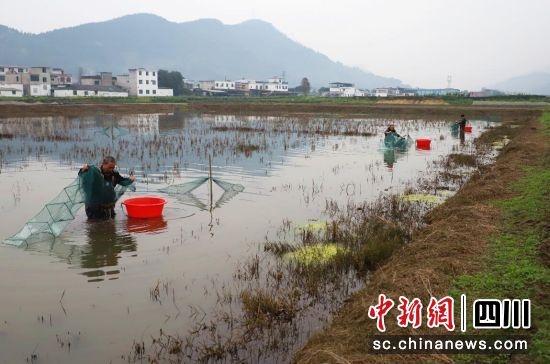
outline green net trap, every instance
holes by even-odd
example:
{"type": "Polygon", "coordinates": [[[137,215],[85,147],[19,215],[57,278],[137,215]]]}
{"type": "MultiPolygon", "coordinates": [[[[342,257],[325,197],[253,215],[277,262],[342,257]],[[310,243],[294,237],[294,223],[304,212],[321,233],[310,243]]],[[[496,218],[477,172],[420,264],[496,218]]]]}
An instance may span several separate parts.
{"type": "Polygon", "coordinates": [[[384,137],[384,146],[387,148],[391,149],[395,148],[400,149],[406,149],[411,145],[412,141],[413,140],[409,137],[400,137],[392,133],[389,134],[384,137]]]}
{"type": "Polygon", "coordinates": [[[111,192],[104,188],[104,178],[97,166],[90,166],[89,170],[78,177],[70,184],[66,187],[54,198],[50,201],[34,216],[27,222],[19,232],[4,241],[7,244],[17,246],[25,245],[35,239],[38,239],[45,235],[56,237],[60,235],[63,231],[75,218],[78,211],[85,203],[90,204],[100,204],[119,199],[130,186],[117,185],[113,196],[111,192]]]}
{"type": "MultiPolygon", "coordinates": [[[[160,192],[166,193],[170,195],[175,195],[184,203],[191,205],[203,210],[207,210],[208,206],[191,193],[205,183],[209,181],[210,177],[201,177],[189,182],[186,182],[181,184],[171,185],[158,190],[160,192]]],[[[222,197],[218,198],[213,207],[218,208],[230,200],[244,190],[244,186],[223,181],[217,178],[212,178],[212,182],[219,186],[223,191],[222,197]]]]}
{"type": "MultiPolygon", "coordinates": [[[[111,190],[104,188],[104,178],[97,166],[90,166],[88,172],[82,174],[60,192],[56,197],[46,204],[42,210],[28,221],[19,232],[5,240],[4,243],[16,246],[28,245],[30,242],[40,240],[44,235],[58,237],[69,224],[74,220],[77,213],[84,204],[103,204],[118,200],[124,194],[128,188],[133,188],[133,185],[128,186],[116,185],[113,197],[111,190]]],[[[184,202],[206,211],[209,207],[191,193],[209,180],[208,176],[184,183],[168,186],[157,191],[176,196],[184,202]]],[[[243,185],[226,182],[213,177],[211,181],[224,190],[222,195],[214,204],[214,208],[219,207],[244,190],[243,185]]]]}

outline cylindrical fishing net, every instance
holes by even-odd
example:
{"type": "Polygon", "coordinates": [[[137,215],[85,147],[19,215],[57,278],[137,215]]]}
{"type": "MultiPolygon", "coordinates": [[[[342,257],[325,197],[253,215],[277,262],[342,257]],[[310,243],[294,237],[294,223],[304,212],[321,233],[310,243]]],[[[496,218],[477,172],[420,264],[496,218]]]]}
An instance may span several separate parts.
{"type": "MultiPolygon", "coordinates": [[[[19,232],[4,241],[7,244],[18,246],[27,245],[33,241],[39,240],[45,235],[56,237],[60,235],[63,231],[74,219],[79,209],[85,204],[89,205],[111,203],[118,200],[129,188],[135,189],[133,185],[124,186],[119,184],[115,188],[113,197],[112,190],[105,188],[105,179],[97,166],[90,166],[89,170],[81,175],[66,187],[37,214],[27,222],[19,232]]],[[[175,196],[200,209],[207,210],[209,206],[192,195],[193,191],[208,181],[210,177],[202,177],[189,182],[168,186],[157,191],[175,196]]],[[[222,195],[215,203],[213,208],[219,207],[244,190],[244,186],[223,181],[212,177],[212,182],[217,184],[224,191],[222,195]]]]}
{"type": "Polygon", "coordinates": [[[384,143],[385,147],[388,148],[406,149],[411,145],[412,141],[412,140],[409,136],[405,137],[401,137],[394,134],[395,133],[390,133],[385,136],[384,143]]]}
{"type": "Polygon", "coordinates": [[[26,245],[36,239],[40,239],[45,235],[56,237],[60,235],[67,226],[74,220],[77,213],[84,203],[89,204],[101,204],[118,200],[130,186],[116,185],[113,197],[112,191],[104,187],[104,178],[98,167],[94,166],[90,166],[89,170],[78,177],[42,208],[39,213],[32,217],[23,227],[19,232],[4,241],[7,244],[18,246],[26,245]]]}

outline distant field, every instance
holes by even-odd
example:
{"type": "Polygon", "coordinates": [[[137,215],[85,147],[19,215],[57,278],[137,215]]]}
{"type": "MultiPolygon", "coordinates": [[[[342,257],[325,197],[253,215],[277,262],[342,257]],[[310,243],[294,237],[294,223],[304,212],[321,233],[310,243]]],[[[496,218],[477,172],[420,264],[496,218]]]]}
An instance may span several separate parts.
{"type": "Polygon", "coordinates": [[[497,106],[501,105],[504,106],[508,105],[513,106],[518,106],[522,105],[529,106],[549,106],[550,108],[550,100],[546,101],[523,101],[519,100],[517,101],[513,101],[501,100],[503,101],[495,100],[482,100],[480,101],[475,101],[474,100],[473,105],[488,105],[497,106]]]}
{"type": "Polygon", "coordinates": [[[379,104],[402,105],[508,105],[544,106],[550,105],[550,96],[527,96],[515,95],[513,96],[505,96],[474,99],[470,98],[453,96],[445,97],[405,97],[383,98],[370,97],[354,98],[331,98],[316,96],[271,96],[263,97],[219,96],[212,97],[196,96],[150,97],[106,98],[77,97],[65,98],[41,97],[24,97],[20,98],[0,97],[0,102],[5,103],[19,102],[36,104],[44,103],[51,104],[111,104],[174,103],[178,104],[193,103],[228,103],[289,104],[298,103],[302,104],[349,105],[374,105],[379,104]]]}

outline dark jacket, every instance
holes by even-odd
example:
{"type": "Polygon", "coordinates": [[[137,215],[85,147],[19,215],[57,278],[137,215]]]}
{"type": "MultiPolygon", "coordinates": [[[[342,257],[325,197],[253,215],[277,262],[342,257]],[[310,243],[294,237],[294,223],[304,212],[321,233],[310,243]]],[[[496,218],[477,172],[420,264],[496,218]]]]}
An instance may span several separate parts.
{"type": "Polygon", "coordinates": [[[113,208],[117,198],[115,190],[115,186],[119,185],[124,186],[129,186],[133,182],[128,178],[122,177],[117,171],[107,174],[102,172],[101,168],[96,166],[90,166],[88,170],[84,171],[81,169],[78,174],[81,178],[81,187],[83,190],[85,198],[85,207],[88,217],[93,218],[97,218],[114,217],[114,212],[113,208]]]}
{"type": "Polygon", "coordinates": [[[393,134],[398,137],[402,137],[394,130],[392,130],[388,127],[384,133],[386,137],[387,136],[391,134],[393,134]]]}

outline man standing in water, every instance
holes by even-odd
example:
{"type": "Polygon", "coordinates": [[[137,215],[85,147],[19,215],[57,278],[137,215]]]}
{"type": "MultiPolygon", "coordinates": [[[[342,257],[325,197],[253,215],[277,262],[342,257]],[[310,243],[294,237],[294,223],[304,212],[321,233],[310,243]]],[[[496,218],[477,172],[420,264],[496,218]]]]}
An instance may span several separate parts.
{"type": "Polygon", "coordinates": [[[460,128],[461,132],[464,132],[465,127],[467,123],[467,119],[466,119],[464,114],[462,114],[461,117],[460,122],[459,120],[458,124],[460,128]]]}
{"type": "Polygon", "coordinates": [[[390,124],[384,133],[386,137],[392,134],[396,136],[397,137],[402,137],[396,132],[394,124],[390,124]]]}
{"type": "Polygon", "coordinates": [[[122,177],[116,169],[116,160],[113,156],[108,156],[103,159],[101,166],[91,166],[84,164],[78,173],[81,180],[81,187],[83,190],[85,198],[85,210],[86,214],[89,219],[103,219],[114,218],[115,214],[114,208],[117,197],[115,190],[116,185],[129,186],[136,180],[132,174],[129,178],[122,177]]]}
{"type": "Polygon", "coordinates": [[[459,129],[459,133],[460,141],[461,145],[464,145],[465,141],[465,128],[467,123],[467,119],[466,119],[464,114],[461,114],[461,118],[459,122],[458,121],[459,129]]]}

